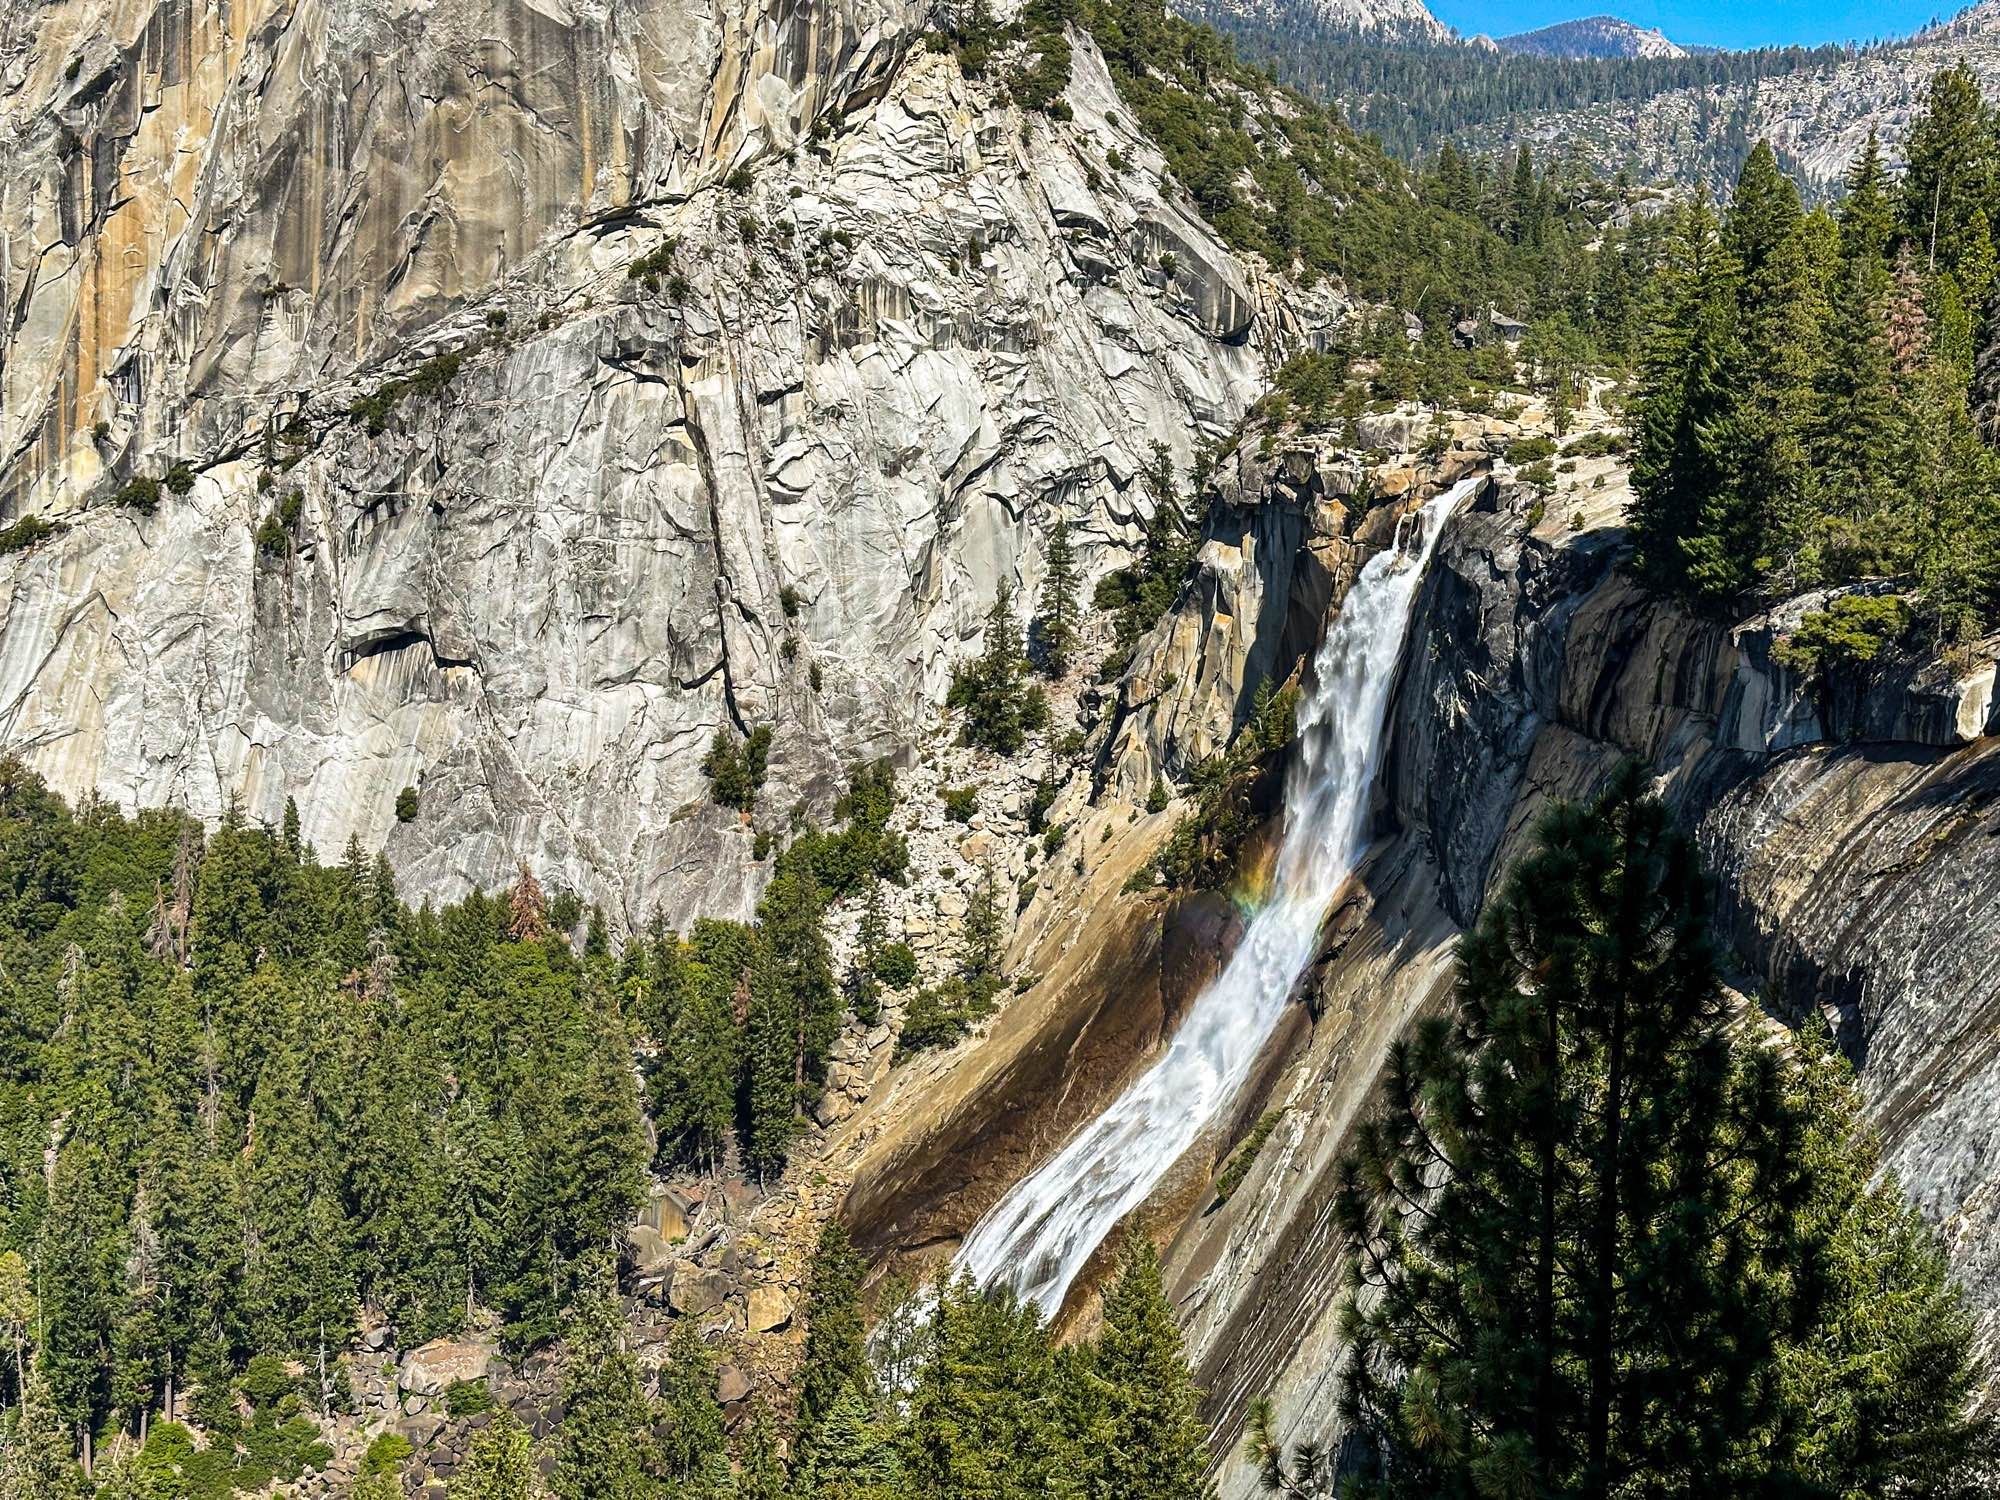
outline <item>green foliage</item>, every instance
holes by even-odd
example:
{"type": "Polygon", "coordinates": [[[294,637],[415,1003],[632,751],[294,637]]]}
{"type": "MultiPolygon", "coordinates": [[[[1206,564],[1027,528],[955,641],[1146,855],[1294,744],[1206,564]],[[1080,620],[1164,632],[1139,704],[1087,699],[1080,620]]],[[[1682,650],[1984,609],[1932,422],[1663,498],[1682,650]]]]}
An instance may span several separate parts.
{"type": "Polygon", "coordinates": [[[1852,1136],[1858,1103],[1827,1107],[1837,1087],[1735,1025],[1717,980],[1701,870],[1638,766],[1626,766],[1592,808],[1556,807],[1461,949],[1454,1011],[1421,1021],[1392,1050],[1379,1106],[1341,1166],[1336,1222],[1357,1251],[1342,1319],[1351,1349],[1342,1371],[1341,1416],[1365,1443],[1353,1494],[1602,1493],[1609,1475],[1653,1494],[1724,1482],[1734,1493],[1896,1494],[1904,1484],[1948,1473],[1968,1495],[1990,1480],[1990,1435],[1964,1417],[1973,1375],[1969,1324],[1935,1261],[1919,1268],[1872,1213],[1855,1222],[1875,1160],[1852,1136]],[[1850,1447],[1859,1429],[1828,1395],[1870,1358],[1912,1372],[1900,1409],[1871,1408],[1880,1442],[1850,1447]],[[1880,1276],[1900,1263],[1923,1310],[1907,1320],[1882,1316],[1880,1276]],[[1824,1275],[1845,1242],[1851,1301],[1842,1306],[1824,1275]]]}
{"type": "Polygon", "coordinates": [[[1059,517],[1050,531],[1044,561],[1045,566],[1040,606],[1032,627],[1034,653],[1044,674],[1057,681],[1067,675],[1080,643],[1079,583],[1067,519],[1059,517]]]}
{"type": "Polygon", "coordinates": [[[160,481],[147,476],[138,476],[127,482],[113,497],[114,504],[150,515],[156,511],[159,503],[161,488],[160,481]]]}
{"type": "Polygon", "coordinates": [[[747,812],[754,807],[756,797],[765,781],[772,731],[769,725],[759,725],[740,743],[728,728],[718,729],[700,769],[711,780],[711,797],[719,805],[747,812]]]}
{"type": "Polygon", "coordinates": [[[619,1235],[638,1203],[644,1141],[628,1043],[614,996],[560,944],[511,934],[532,908],[474,895],[451,907],[413,911],[398,901],[389,868],[353,846],[338,866],[319,865],[288,816],[284,833],[250,829],[232,815],[209,837],[182,815],[153,811],[128,820],[101,803],[73,815],[18,764],[0,762],[0,952],[17,1006],[0,1147],[12,1161],[54,1149],[44,1187],[0,1226],[0,1272],[10,1252],[41,1267],[33,1301],[0,1288],[0,1317],[30,1344],[61,1420],[115,1433],[161,1405],[170,1378],[209,1435],[231,1438],[186,1460],[202,1472],[290,1474],[315,1466],[318,1436],[305,1414],[341,1400],[331,1372],[364,1300],[384,1310],[411,1343],[456,1331],[482,1306],[498,1314],[516,1344],[548,1336],[583,1253],[619,1235]],[[256,1414],[240,1423],[232,1376],[256,1414]],[[303,1386],[283,1372],[288,1359],[312,1372],[303,1386]]]}
{"type": "Polygon", "coordinates": [[[898,990],[906,988],[917,978],[917,966],[914,954],[907,942],[893,942],[884,946],[876,965],[875,974],[885,985],[898,990]]]}
{"type": "Polygon", "coordinates": [[[637,1359],[625,1348],[623,1318],[615,1298],[600,1290],[585,1291],[564,1324],[565,1345],[561,1392],[565,1416],[557,1433],[549,1489],[558,1500],[647,1500],[654,1493],[651,1475],[656,1459],[651,1406],[643,1388],[643,1375],[637,1359]]]}
{"type": "Polygon", "coordinates": [[[727,1494],[728,1460],[723,1435],[722,1414],[716,1402],[716,1373],[713,1355],[691,1322],[677,1322],[668,1343],[666,1361],[660,1373],[658,1410],[662,1474],[674,1491],[688,1500],[719,1500],[727,1494]]]}
{"type": "Polygon", "coordinates": [[[0,530],[0,556],[29,550],[44,541],[61,534],[68,529],[64,523],[47,521],[39,517],[27,516],[0,530]]]}
{"type": "Polygon", "coordinates": [[[800,1439],[807,1439],[832,1414],[844,1393],[851,1392],[867,1401],[873,1396],[872,1379],[867,1361],[861,1288],[869,1267],[855,1249],[845,1226],[833,1219],[821,1230],[809,1272],[805,1310],[807,1334],[796,1390],[795,1430],[800,1439]]]}
{"type": "Polygon", "coordinates": [[[495,1402],[486,1381],[482,1379],[469,1380],[455,1380],[446,1387],[443,1397],[446,1414],[454,1419],[495,1411],[495,1402]]]}
{"type": "Polygon", "coordinates": [[[1326,422],[1347,387],[1347,361],[1336,355],[1314,351],[1294,355],[1281,367],[1274,379],[1274,392],[1283,399],[1285,408],[1300,415],[1309,426],[1319,426],[1326,422]]]}
{"type": "Polygon", "coordinates": [[[43,1379],[31,1375],[14,1416],[13,1427],[0,1454],[0,1500],[82,1500],[88,1491],[73,1457],[70,1443],[43,1379]]]}
{"type": "Polygon", "coordinates": [[[350,407],[349,416],[362,422],[369,436],[378,436],[384,432],[392,415],[405,398],[433,399],[440,395],[457,377],[463,365],[463,353],[454,351],[435,356],[423,362],[411,375],[387,381],[368,396],[359,399],[350,407]]]}
{"type": "Polygon", "coordinates": [[[530,1500],[540,1491],[530,1435],[520,1420],[504,1408],[495,1411],[489,1424],[474,1434],[464,1462],[447,1486],[448,1500],[530,1500]]]}
{"type": "Polygon", "coordinates": [[[1554,489],[1556,482],[1556,474],[1554,468],[1547,460],[1530,464],[1519,470],[1516,476],[1520,482],[1546,493],[1554,489]]]}
{"type": "Polygon", "coordinates": [[[904,1054],[953,1043],[993,1012],[997,996],[1005,989],[1004,952],[1008,928],[995,872],[990,862],[983,866],[979,883],[973,889],[963,923],[960,952],[954,973],[943,983],[920,992],[910,1001],[898,1041],[898,1051],[904,1054]]]}
{"type": "Polygon", "coordinates": [[[947,697],[947,706],[963,713],[962,741],[1009,757],[1019,751],[1029,735],[1047,727],[1049,716],[1048,702],[1041,688],[1027,683],[1025,657],[1013,618],[1011,585],[1002,580],[986,625],[986,644],[979,658],[956,669],[947,697]]]}
{"type": "Polygon", "coordinates": [[[1159,854],[1128,883],[1128,890],[1145,891],[1158,879],[1172,890],[1216,889],[1233,877],[1240,849],[1260,823],[1256,795],[1261,780],[1274,758],[1288,746],[1296,731],[1297,687],[1279,688],[1267,679],[1258,689],[1247,718],[1227,750],[1196,767],[1188,779],[1195,803],[1176,825],[1159,854]]]}
{"type": "Polygon", "coordinates": [[[1507,446],[1505,456],[1508,463],[1518,465],[1534,464],[1551,458],[1557,452],[1555,442],[1547,436],[1536,435],[1515,440],[1507,446]]]}
{"type": "Polygon", "coordinates": [[[678,245],[677,239],[669,237],[646,253],[636,258],[629,264],[627,274],[630,279],[643,281],[651,287],[659,277],[671,272],[678,245]]]}
{"type": "Polygon", "coordinates": [[[1207,1481],[1209,1458],[1206,1429],[1197,1412],[1201,1393],[1192,1385],[1174,1312],[1164,1293],[1158,1257],[1150,1241],[1134,1233],[1125,1244],[1118,1276],[1104,1296],[1102,1330],[1094,1346],[1087,1347],[1064,1371],[1073,1390],[1068,1399],[1079,1434],[1072,1441],[1073,1465],[1068,1480],[1080,1500],[1201,1500],[1215,1493],[1207,1481]]]}
{"type": "Polygon", "coordinates": [[[1171,458],[1164,446],[1155,442],[1142,477],[1153,507],[1141,556],[1133,567],[1112,572],[1099,581],[1093,600],[1096,609],[1112,614],[1115,644],[1103,667],[1107,680],[1125,671],[1141,637],[1171,608],[1194,561],[1198,528],[1189,502],[1181,493],[1171,458]]]}
{"type": "Polygon", "coordinates": [[[1827,609],[1808,613],[1794,632],[1776,645],[1772,655],[1779,664],[1809,678],[1827,671],[1871,662],[1883,646],[1901,637],[1909,628],[1913,617],[1906,600],[1892,596],[1844,596],[1833,601],[1827,609]]]}
{"type": "Polygon", "coordinates": [[[856,768],[851,774],[848,789],[835,804],[834,815],[845,822],[841,829],[824,831],[809,826],[793,843],[786,854],[808,866],[827,895],[832,899],[862,892],[879,879],[901,884],[908,879],[908,849],[905,837],[886,828],[898,802],[894,769],[886,759],[856,768]]]}
{"type": "Polygon", "coordinates": [[[1897,215],[1879,145],[1873,138],[1853,165],[1839,219],[1805,211],[1768,146],[1750,152],[1721,226],[1702,204],[1677,211],[1634,411],[1634,519],[1642,568],[1656,583],[1714,608],[1732,608],[1749,591],[1780,592],[1887,575],[1908,579],[1936,644],[1978,631],[2000,607],[2000,465],[1978,435],[1969,404],[1975,327],[1965,285],[1991,285],[1994,257],[1985,204],[1994,172],[1991,118],[1969,73],[1950,68],[1938,75],[1910,135],[1912,159],[1897,215]]]}
{"type": "Polygon", "coordinates": [[[195,482],[195,476],[190,466],[184,462],[176,461],[169,469],[163,481],[166,488],[172,493],[178,496],[184,496],[192,490],[195,482]]]}
{"type": "Polygon", "coordinates": [[[977,786],[967,786],[958,788],[940,787],[940,798],[948,820],[968,825],[978,809],[977,786]]]}
{"type": "Polygon", "coordinates": [[[406,786],[398,794],[395,805],[395,816],[400,823],[407,823],[415,821],[419,811],[419,798],[417,789],[413,786],[406,786]]]}
{"type": "Polygon", "coordinates": [[[372,1439],[364,1453],[360,1466],[360,1473],[364,1476],[396,1474],[415,1451],[406,1435],[391,1430],[383,1432],[372,1439]]]}
{"type": "Polygon", "coordinates": [[[1213,1186],[1217,1202],[1225,1202],[1232,1196],[1248,1174],[1269,1138],[1283,1118],[1284,1109],[1273,1109],[1265,1112],[1230,1158],[1213,1186]]]}

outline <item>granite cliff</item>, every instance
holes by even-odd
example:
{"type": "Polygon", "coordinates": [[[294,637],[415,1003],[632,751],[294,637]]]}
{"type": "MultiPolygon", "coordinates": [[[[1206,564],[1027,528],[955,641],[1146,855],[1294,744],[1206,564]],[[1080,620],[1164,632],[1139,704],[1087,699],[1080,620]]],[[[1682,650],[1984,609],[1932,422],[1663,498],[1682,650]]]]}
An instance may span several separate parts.
{"type": "Polygon", "coordinates": [[[1032,593],[1052,518],[1070,518],[1087,579],[1121,559],[1150,511],[1137,469],[1154,441],[1185,465],[1194,442],[1229,429],[1263,386],[1267,348],[1337,303],[1288,298],[1221,248],[1126,121],[1094,52],[1078,47],[1069,123],[1011,111],[920,45],[920,9],[861,5],[723,15],[668,5],[216,8],[77,1],[12,15],[4,122],[6,328],[0,479],[7,521],[32,515],[67,530],[0,561],[0,736],[62,790],[275,820],[290,796],[320,849],[382,844],[414,885],[441,896],[506,879],[522,858],[633,922],[658,903],[673,917],[744,911],[755,885],[748,832],[703,800],[699,762],[718,727],[774,726],[773,805],[825,795],[842,765],[911,746],[1004,579],[1032,593]],[[404,786],[420,794],[413,822],[393,813],[404,786]]]}
{"type": "MultiPolygon", "coordinates": [[[[1034,596],[1055,519],[1069,521],[1086,584],[1133,557],[1154,504],[1143,472],[1155,443],[1185,472],[1197,446],[1237,434],[1279,363],[1349,311],[1226,249],[1130,119],[1089,39],[1076,35],[1065,117],[1022,112],[923,43],[920,8],[855,1],[724,13],[658,0],[258,5],[66,0],[0,15],[1,524],[42,523],[0,558],[0,740],[66,793],[277,821],[290,798],[317,847],[384,846],[410,891],[445,898],[532,867],[609,908],[615,926],[748,912],[764,874],[749,821],[709,801],[700,764],[716,731],[774,728],[768,809],[824,809],[852,762],[887,753],[905,767],[917,880],[891,915],[934,970],[962,898],[955,871],[992,861],[1016,902],[1018,993],[964,1043],[891,1070],[892,1028],[849,1025],[781,1207],[656,1194],[627,1259],[638,1295],[736,1334],[786,1333],[809,1221],[839,1210],[881,1261],[933,1259],[1155,1053],[1241,924],[1224,896],[1148,890],[1147,864],[1187,805],[1177,783],[1243,733],[1258,687],[1297,678],[1359,567],[1417,501],[1482,468],[1497,475],[1443,536],[1397,687],[1372,855],[1328,919],[1323,951],[1251,1087],[1146,1205],[1226,1453],[1253,1395],[1274,1392],[1287,1437],[1322,1432],[1331,1410],[1340,1247],[1328,1224],[1332,1168],[1396,1030],[1441,992],[1453,941],[1547,799],[1584,793],[1622,756],[1648,761],[1715,869],[1743,988],[1781,1017],[1826,1010],[1857,1063],[1894,1172],[1947,1236],[1992,1348],[2000,1341],[1992,1140],[1998,1097],[1993,648],[1812,688],[1771,657],[1792,614],[1724,625],[1645,595],[1618,571],[1624,474],[1613,458],[1580,461],[1547,499],[1512,479],[1507,448],[1546,420],[1374,412],[1338,439],[1258,420],[1213,471],[1198,565],[1124,670],[1100,687],[1079,670],[1056,704],[1080,748],[1002,765],[947,744],[939,708],[1002,583],[1034,596]],[[1274,1120],[1237,1190],[1218,1203],[1214,1173],[1261,1118],[1274,1120]],[[961,828],[936,808],[946,781],[975,786],[982,808],[961,828]],[[1023,811],[1044,765],[1054,786],[1051,844],[1023,811]]],[[[374,1392],[383,1419],[410,1410],[408,1385],[374,1392]]]]}

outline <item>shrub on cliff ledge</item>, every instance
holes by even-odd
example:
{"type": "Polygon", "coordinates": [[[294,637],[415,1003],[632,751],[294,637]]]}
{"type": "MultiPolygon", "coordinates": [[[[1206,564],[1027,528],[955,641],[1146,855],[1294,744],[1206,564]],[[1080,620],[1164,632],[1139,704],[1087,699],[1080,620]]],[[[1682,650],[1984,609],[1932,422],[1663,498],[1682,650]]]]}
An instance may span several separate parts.
{"type": "Polygon", "coordinates": [[[772,733],[770,726],[757,726],[740,744],[727,728],[718,729],[701,768],[711,781],[711,796],[717,804],[743,811],[750,811],[765,780],[772,733]]]}

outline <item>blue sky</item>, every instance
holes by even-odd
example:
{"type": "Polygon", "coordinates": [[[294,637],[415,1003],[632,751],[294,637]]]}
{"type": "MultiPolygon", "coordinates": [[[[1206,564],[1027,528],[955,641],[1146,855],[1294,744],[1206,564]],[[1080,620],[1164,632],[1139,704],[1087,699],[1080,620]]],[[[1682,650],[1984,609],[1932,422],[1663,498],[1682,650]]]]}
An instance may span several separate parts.
{"type": "Polygon", "coordinates": [[[1869,4],[1856,0],[1630,0],[1596,4],[1588,0],[1428,0],[1434,14],[1463,33],[1508,34],[1594,14],[1614,14],[1641,25],[1657,27],[1675,41],[1737,48],[1786,43],[1814,44],[1831,41],[1872,40],[1904,35],[1961,8],[1967,0],[1923,0],[1875,0],[1869,4]]]}

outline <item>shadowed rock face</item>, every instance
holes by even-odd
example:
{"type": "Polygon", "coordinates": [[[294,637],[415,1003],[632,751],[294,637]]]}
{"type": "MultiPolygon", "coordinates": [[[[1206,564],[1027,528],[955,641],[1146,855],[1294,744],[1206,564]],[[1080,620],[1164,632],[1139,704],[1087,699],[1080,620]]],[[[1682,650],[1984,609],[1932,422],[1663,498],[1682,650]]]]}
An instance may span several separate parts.
{"type": "MultiPolygon", "coordinates": [[[[1618,536],[1600,531],[1552,543],[1528,532],[1528,498],[1493,488],[1445,534],[1418,610],[1429,640],[1409,657],[1393,720],[1380,845],[1358,888],[1329,921],[1317,1021],[1269,1095],[1288,1113],[1230,1203],[1183,1223],[1168,1264],[1223,1448],[1236,1439],[1250,1398],[1271,1391],[1291,1438],[1325,1436],[1333,1427],[1341,1244],[1330,1223],[1334,1166],[1396,1032],[1446,993],[1451,945],[1551,799],[1587,797],[1623,757],[1645,759],[1694,833],[1716,879],[1718,924],[1735,951],[1741,982],[1784,1016],[1823,1008],[1857,1066],[1890,1172],[1941,1231],[1981,1318],[1984,1347],[2000,1347],[2000,1199],[1989,1149],[2000,1115],[2000,781],[2000,740],[1986,737],[1992,651],[1958,671],[1895,668],[1815,694],[1771,661],[1770,646],[1789,621],[1758,619],[1732,629],[1645,594],[1616,570],[1618,536]],[[1896,738],[1864,739],[1871,726],[1891,726],[1896,738]]],[[[1254,1478],[1235,1460],[1224,1466],[1226,1494],[1255,1494],[1254,1478]]]]}
{"type": "Polygon", "coordinates": [[[1024,117],[967,86],[950,60],[917,47],[922,8],[858,0],[723,13],[664,0],[584,6],[465,0],[433,7],[313,0],[294,8],[25,1],[0,8],[11,44],[0,86],[5,297],[21,315],[0,333],[0,521],[37,513],[70,530],[0,564],[0,747],[22,752],[60,790],[276,821],[291,796],[316,847],[385,846],[408,890],[444,897],[509,879],[518,860],[607,903],[615,920],[748,912],[756,882],[748,829],[707,802],[699,762],[717,729],[776,726],[768,808],[823,804],[848,763],[916,742],[1004,579],[1033,600],[1049,526],[1068,517],[1085,582],[1125,560],[1151,508],[1138,468],[1155,440],[1185,468],[1196,443],[1226,431],[1262,388],[1268,339],[1304,336],[1339,303],[1293,296],[1239,263],[1160,185],[1164,163],[1123,117],[1096,51],[1078,45],[1070,124],[1024,117]],[[117,487],[182,461],[193,484],[148,515],[108,503],[117,487]],[[450,354],[457,373],[400,392],[390,383],[450,354]],[[418,819],[394,820],[402,787],[419,788],[418,819]],[[1100,170],[1114,147],[1135,170],[1100,170]]]}

